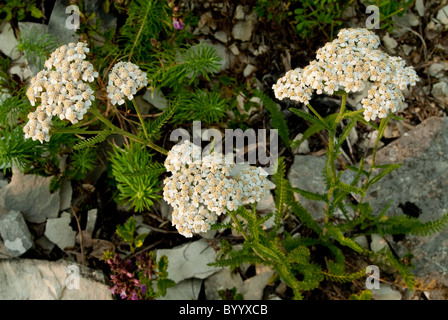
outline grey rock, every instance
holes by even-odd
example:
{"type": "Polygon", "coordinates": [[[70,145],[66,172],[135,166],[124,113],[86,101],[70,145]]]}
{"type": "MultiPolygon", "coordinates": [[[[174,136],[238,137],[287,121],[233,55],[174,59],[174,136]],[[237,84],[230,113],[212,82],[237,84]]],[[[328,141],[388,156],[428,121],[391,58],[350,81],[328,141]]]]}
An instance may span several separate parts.
{"type": "Polygon", "coordinates": [[[447,105],[448,105],[448,83],[443,81],[439,81],[438,83],[434,84],[432,88],[431,93],[434,98],[447,105]]]}
{"type": "Polygon", "coordinates": [[[7,251],[10,255],[14,257],[18,257],[25,253],[34,246],[33,240],[32,236],[29,231],[26,223],[22,215],[19,211],[11,211],[6,214],[0,216],[0,234],[2,238],[7,251]]]}
{"type": "Polygon", "coordinates": [[[10,75],[15,75],[19,77],[22,81],[22,82],[26,82],[32,75],[32,73],[25,60],[22,56],[9,70],[10,75]]]}
{"type": "MultiPolygon", "coordinates": [[[[325,184],[322,178],[322,171],[326,162],[326,157],[318,157],[310,155],[296,155],[287,176],[290,182],[292,187],[296,187],[308,191],[322,194],[326,192],[325,184]]],[[[300,195],[296,194],[296,197],[303,207],[308,210],[315,220],[320,219],[324,217],[324,203],[322,202],[308,200],[300,195]]]]}
{"type": "MultiPolygon", "coordinates": [[[[91,23],[96,24],[99,19],[99,25],[100,33],[103,34],[109,30],[115,31],[117,27],[117,18],[109,13],[105,12],[103,4],[104,4],[104,1],[92,0],[85,0],[85,9],[87,13],[94,13],[95,17],[91,23]]],[[[100,44],[104,42],[103,36],[99,36],[100,38],[93,39],[100,44]]]]}
{"type": "MultiPolygon", "coordinates": [[[[308,154],[310,151],[309,146],[309,142],[308,140],[304,140],[299,146],[292,149],[294,155],[301,154],[308,154]]],[[[296,135],[296,136],[293,140],[293,142],[298,141],[301,139],[302,139],[303,135],[304,134],[300,133],[296,135]]]]}
{"type": "Polygon", "coordinates": [[[217,232],[217,230],[213,230],[211,229],[204,233],[204,232],[197,233],[203,238],[206,239],[213,239],[215,236],[217,232]]]}
{"type": "Polygon", "coordinates": [[[440,78],[444,76],[448,70],[448,63],[443,61],[435,63],[434,63],[429,66],[428,70],[428,74],[432,77],[440,78]]]}
{"type": "Polygon", "coordinates": [[[146,91],[144,95],[143,94],[143,99],[155,107],[161,110],[167,109],[168,105],[168,101],[160,90],[156,88],[157,89],[146,91]]]}
{"type": "Polygon", "coordinates": [[[247,98],[244,94],[240,93],[239,93],[237,97],[237,105],[238,111],[242,114],[248,115],[249,117],[255,113],[261,108],[262,104],[261,100],[257,97],[253,97],[248,100],[250,102],[254,102],[249,110],[246,110],[245,106],[246,104],[247,98]]]}
{"type": "Polygon", "coordinates": [[[49,255],[56,245],[52,242],[44,235],[38,238],[34,241],[37,247],[43,252],[49,255]]]}
{"type": "MultiPolygon", "coordinates": [[[[70,1],[66,0],[56,0],[55,4],[52,11],[48,25],[48,33],[54,36],[60,44],[67,44],[71,42],[77,42],[80,38],[76,33],[76,31],[73,27],[74,20],[73,19],[73,11],[66,12],[67,7],[71,5],[70,1]]],[[[90,23],[95,24],[99,21],[99,29],[101,34],[109,30],[115,30],[117,26],[117,19],[111,14],[105,12],[103,6],[103,2],[95,0],[87,0],[85,3],[85,9],[88,14],[94,14],[94,16],[90,23]]],[[[100,36],[96,35],[92,40],[101,45],[105,40],[100,36]]]]}
{"type": "Polygon", "coordinates": [[[71,219],[71,213],[63,212],[60,218],[56,218],[48,219],[46,223],[45,235],[49,240],[55,244],[61,249],[63,250],[67,247],[71,247],[75,245],[76,239],[76,232],[72,229],[70,225],[71,219]]]}
{"type": "Polygon", "coordinates": [[[222,31],[219,31],[214,34],[214,35],[216,39],[225,44],[228,42],[228,36],[226,32],[222,31]]]}
{"type": "Polygon", "coordinates": [[[398,46],[398,42],[387,33],[382,39],[384,45],[387,49],[389,51],[392,53],[396,53],[396,52],[395,48],[398,46]]]}
{"type": "Polygon", "coordinates": [[[231,64],[231,60],[229,52],[227,48],[227,47],[220,43],[214,43],[216,44],[212,44],[215,49],[217,54],[221,59],[220,63],[219,61],[221,71],[229,69],[229,68],[231,64]]]}
{"type": "Polygon", "coordinates": [[[244,77],[248,77],[252,74],[255,69],[255,66],[251,64],[247,64],[243,71],[243,75],[244,77]]]}
{"type": "Polygon", "coordinates": [[[58,261],[53,261],[26,259],[10,259],[6,260],[0,260],[0,300],[112,300],[112,296],[108,287],[105,283],[104,276],[100,271],[87,268],[83,266],[62,260],[58,261]]]}
{"type": "Polygon", "coordinates": [[[398,15],[391,16],[394,23],[394,28],[392,32],[391,31],[392,36],[396,37],[398,38],[411,31],[413,27],[419,26],[420,22],[420,21],[418,16],[409,11],[408,11],[404,14],[400,16],[398,15]]]}
{"type": "Polygon", "coordinates": [[[230,51],[234,54],[232,55],[238,56],[240,53],[239,49],[236,43],[231,43],[233,44],[229,47],[230,51]]]}
{"type": "Polygon", "coordinates": [[[9,183],[9,182],[4,176],[2,172],[0,172],[0,189],[6,187],[9,183]]]}
{"type": "MultiPolygon", "coordinates": [[[[25,38],[29,37],[33,37],[37,34],[42,35],[48,34],[48,25],[39,23],[29,22],[19,22],[18,24],[21,34],[21,36],[25,38]]],[[[27,57],[25,53],[25,55],[29,69],[31,72],[32,76],[36,75],[44,66],[45,60],[38,57],[34,57],[35,60],[31,59],[31,57],[27,57]]]]}
{"type": "Polygon", "coordinates": [[[275,205],[274,198],[271,192],[270,194],[269,192],[268,196],[261,200],[257,203],[256,210],[260,211],[264,211],[268,213],[274,211],[275,209],[275,205]]]}
{"type": "Polygon", "coordinates": [[[148,101],[143,98],[144,96],[144,94],[134,95],[134,100],[139,110],[142,115],[145,115],[149,114],[151,109],[153,109],[153,105],[151,105],[148,101]]]}
{"type": "Polygon", "coordinates": [[[21,55],[21,54],[17,49],[18,42],[14,34],[14,32],[9,23],[5,23],[7,24],[4,24],[3,29],[0,34],[0,51],[1,51],[7,56],[13,60],[14,60],[18,59],[21,55]]]}
{"type": "Polygon", "coordinates": [[[18,170],[14,169],[11,181],[8,185],[0,190],[0,197],[8,210],[14,210],[22,212],[25,219],[30,222],[37,223],[45,222],[46,218],[54,218],[58,216],[60,205],[60,196],[58,192],[50,194],[49,187],[52,177],[44,177],[36,175],[32,175],[28,174],[24,175],[18,170]]]}
{"type": "Polygon", "coordinates": [[[380,283],[380,288],[378,289],[371,289],[372,294],[372,298],[375,300],[402,300],[402,298],[401,293],[394,289],[388,284],[384,283],[380,283]]]}
{"type": "Polygon", "coordinates": [[[425,11],[425,7],[424,0],[416,0],[414,5],[415,9],[420,17],[424,17],[425,11]]]}
{"type": "Polygon", "coordinates": [[[403,51],[406,56],[409,56],[412,51],[415,50],[415,47],[407,45],[408,44],[403,44],[402,49],[403,47],[403,51]]]}
{"type": "Polygon", "coordinates": [[[71,181],[67,180],[64,180],[61,186],[60,193],[59,191],[60,197],[60,209],[58,210],[62,211],[70,209],[71,205],[72,198],[73,192],[71,181]]]}
{"type": "Polygon", "coordinates": [[[216,261],[216,253],[213,248],[209,246],[205,239],[201,239],[196,241],[187,243],[170,249],[163,249],[157,250],[157,259],[164,255],[168,258],[168,267],[167,271],[170,279],[171,279],[177,283],[190,278],[204,279],[221,269],[208,265],[208,264],[216,261]]]}
{"type": "Polygon", "coordinates": [[[436,17],[442,24],[447,25],[448,25],[448,5],[445,6],[439,10],[436,17]]]}
{"type": "Polygon", "coordinates": [[[386,248],[388,248],[388,244],[386,240],[381,236],[377,234],[372,234],[371,237],[371,241],[370,246],[371,250],[375,253],[377,253],[386,248]]]}
{"type": "Polygon", "coordinates": [[[234,39],[243,41],[244,42],[250,41],[253,32],[257,21],[257,16],[256,12],[252,12],[251,14],[247,16],[245,20],[241,21],[237,21],[234,25],[232,29],[232,35],[234,39]]]}
{"type": "Polygon", "coordinates": [[[87,212],[87,222],[85,230],[92,236],[94,231],[98,215],[98,209],[92,209],[87,212]]]}
{"type": "Polygon", "coordinates": [[[350,131],[348,137],[349,140],[352,145],[357,143],[359,139],[359,137],[358,133],[356,129],[356,127],[353,127],[350,131]]]}
{"type": "MultiPolygon", "coordinates": [[[[391,216],[403,215],[403,205],[410,201],[422,211],[418,217],[423,223],[437,219],[448,211],[448,154],[448,118],[431,117],[426,120],[377,152],[377,164],[402,163],[400,168],[393,171],[371,187],[366,195],[365,200],[373,207],[373,213],[379,213],[391,200],[391,204],[386,213],[391,216]]],[[[447,274],[448,256],[448,230],[444,229],[440,232],[426,237],[408,236],[402,241],[402,245],[414,255],[413,263],[415,267],[414,271],[416,275],[421,277],[439,275],[443,284],[448,286],[447,274]]]]}
{"type": "Polygon", "coordinates": [[[274,273],[274,271],[270,269],[264,269],[263,271],[250,278],[249,278],[244,281],[244,288],[243,295],[245,300],[261,300],[263,296],[264,289],[268,283],[269,279],[271,278],[274,273]]]}
{"type": "Polygon", "coordinates": [[[342,15],[342,19],[347,19],[352,18],[356,16],[356,11],[354,7],[352,6],[347,6],[343,12],[342,15]]]}
{"type": "Polygon", "coordinates": [[[353,238],[354,241],[363,248],[367,250],[369,250],[369,244],[366,236],[362,235],[361,235],[353,238]]]}
{"type": "Polygon", "coordinates": [[[213,275],[207,278],[204,282],[206,299],[209,300],[220,300],[218,292],[221,290],[236,288],[237,293],[242,293],[244,289],[243,281],[239,273],[231,272],[228,268],[224,268],[213,275]]]}
{"type": "Polygon", "coordinates": [[[396,15],[392,16],[392,20],[396,23],[403,25],[406,27],[415,27],[419,25],[420,21],[420,20],[415,14],[410,11],[408,11],[404,14],[400,16],[398,15],[396,15]]]}
{"type": "Polygon", "coordinates": [[[399,121],[392,119],[390,119],[384,131],[383,137],[387,139],[393,138],[397,138],[401,136],[410,129],[412,129],[413,128],[408,125],[406,125],[403,121],[399,121]]]}
{"type": "Polygon", "coordinates": [[[261,44],[257,49],[253,50],[253,52],[251,52],[255,55],[253,56],[258,56],[263,54],[269,51],[269,46],[261,44]]]}
{"type": "Polygon", "coordinates": [[[362,109],[361,100],[367,96],[368,90],[372,87],[373,83],[367,83],[365,87],[362,91],[354,93],[349,94],[347,100],[347,101],[350,105],[354,107],[358,110],[362,109]]]}
{"type": "Polygon", "coordinates": [[[187,279],[178,283],[173,287],[167,288],[167,292],[165,296],[157,298],[160,300],[197,300],[200,293],[203,280],[193,278],[191,279],[187,279]]]}
{"type": "Polygon", "coordinates": [[[239,4],[235,9],[234,19],[239,20],[244,20],[245,16],[244,7],[243,5],[239,4]]]}
{"type": "Polygon", "coordinates": [[[49,20],[48,27],[48,33],[54,36],[60,44],[67,44],[73,42],[78,42],[79,36],[75,34],[76,30],[72,28],[67,28],[66,23],[68,19],[70,27],[73,22],[70,17],[72,13],[66,13],[66,8],[71,5],[69,0],[56,0],[49,20]]]}
{"type": "MultiPolygon", "coordinates": [[[[369,133],[368,133],[366,137],[360,142],[360,148],[365,150],[366,149],[373,149],[375,145],[378,134],[378,132],[377,131],[373,131],[369,133]]],[[[381,148],[384,144],[381,140],[378,144],[378,148],[381,148]]]]}
{"type": "Polygon", "coordinates": [[[198,27],[194,30],[193,34],[196,35],[200,34],[207,35],[208,35],[210,31],[210,27],[213,21],[213,17],[211,12],[209,11],[201,15],[201,16],[198,23],[198,27]]]}
{"type": "Polygon", "coordinates": [[[152,232],[152,231],[149,227],[144,221],[144,217],[141,215],[136,215],[138,216],[134,216],[134,218],[136,222],[136,233],[139,235],[144,234],[148,234],[152,232]]]}
{"type": "Polygon", "coordinates": [[[160,207],[161,215],[163,219],[171,221],[172,214],[173,210],[173,207],[167,203],[163,198],[160,202],[160,207]]]}

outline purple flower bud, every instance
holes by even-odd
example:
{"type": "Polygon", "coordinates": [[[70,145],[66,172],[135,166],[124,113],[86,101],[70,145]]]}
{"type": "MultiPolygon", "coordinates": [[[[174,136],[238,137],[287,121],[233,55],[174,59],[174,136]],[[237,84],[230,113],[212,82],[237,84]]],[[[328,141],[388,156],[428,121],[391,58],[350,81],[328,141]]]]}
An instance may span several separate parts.
{"type": "Polygon", "coordinates": [[[146,285],[141,285],[141,287],[140,287],[143,294],[146,294],[146,289],[147,291],[146,285]]]}
{"type": "Polygon", "coordinates": [[[178,20],[174,18],[173,19],[173,27],[178,30],[179,30],[183,29],[185,24],[180,20],[178,20]]]}

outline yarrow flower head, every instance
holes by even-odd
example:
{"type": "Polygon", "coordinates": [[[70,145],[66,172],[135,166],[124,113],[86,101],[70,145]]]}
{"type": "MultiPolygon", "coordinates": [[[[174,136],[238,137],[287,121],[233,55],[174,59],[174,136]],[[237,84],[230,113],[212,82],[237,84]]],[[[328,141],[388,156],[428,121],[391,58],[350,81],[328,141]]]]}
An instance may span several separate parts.
{"type": "Polygon", "coordinates": [[[187,140],[180,144],[174,146],[169,152],[164,165],[173,175],[165,179],[163,197],[174,209],[172,215],[172,223],[178,229],[179,233],[187,237],[192,237],[194,233],[207,232],[212,224],[216,222],[220,214],[225,214],[228,210],[233,211],[243,205],[255,203],[266,197],[269,192],[265,171],[261,168],[250,166],[246,164],[228,164],[222,154],[212,153],[201,158],[201,152],[200,147],[193,144],[187,140]]]}
{"type": "Polygon", "coordinates": [[[130,62],[123,62],[119,61],[121,62],[116,63],[113,68],[109,75],[109,79],[107,88],[108,96],[110,100],[113,105],[117,104],[120,105],[124,104],[124,98],[132,100],[137,91],[148,84],[147,74],[141,70],[138,66],[130,62]]]}
{"type": "Polygon", "coordinates": [[[397,112],[404,107],[404,97],[402,92],[408,85],[414,86],[419,79],[413,67],[406,67],[403,59],[399,57],[392,57],[378,49],[380,42],[379,37],[367,29],[360,29],[350,28],[341,30],[335,40],[326,44],[317,51],[315,60],[311,61],[309,65],[304,68],[298,68],[289,71],[272,86],[277,98],[281,100],[286,98],[308,104],[314,90],[318,94],[326,93],[332,94],[340,90],[350,93],[362,91],[367,84],[371,85],[368,96],[361,101],[364,111],[364,118],[368,121],[386,117],[389,112],[397,112]]]}
{"type": "Polygon", "coordinates": [[[26,138],[30,138],[41,142],[50,140],[50,132],[53,116],[57,116],[62,120],[67,119],[73,124],[81,120],[91,105],[95,97],[93,91],[88,83],[93,82],[98,75],[89,61],[84,60],[89,50],[86,44],[82,42],[76,43],[72,43],[60,47],[54,51],[44,65],[45,68],[32,78],[26,94],[31,104],[35,106],[36,102],[41,102],[37,109],[28,115],[29,120],[23,129],[26,138]]]}

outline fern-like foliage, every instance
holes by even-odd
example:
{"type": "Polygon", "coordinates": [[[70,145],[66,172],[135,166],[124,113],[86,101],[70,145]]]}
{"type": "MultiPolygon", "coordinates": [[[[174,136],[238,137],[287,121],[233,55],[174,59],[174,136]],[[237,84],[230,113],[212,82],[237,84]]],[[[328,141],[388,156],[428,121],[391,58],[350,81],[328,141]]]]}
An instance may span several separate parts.
{"type": "Polygon", "coordinates": [[[79,149],[74,151],[71,155],[70,159],[70,163],[73,167],[73,178],[78,179],[85,177],[87,173],[94,169],[97,162],[97,156],[94,148],[85,148],[79,149]]]}
{"type": "Polygon", "coordinates": [[[148,77],[156,87],[167,87],[171,88],[177,92],[182,86],[188,86],[198,81],[199,77],[204,77],[208,81],[210,80],[209,75],[220,71],[222,58],[218,54],[213,45],[204,42],[194,45],[187,45],[184,47],[176,48],[172,56],[167,53],[159,53],[152,62],[147,63],[145,67],[148,73],[148,77]]]}
{"type": "Polygon", "coordinates": [[[280,137],[287,147],[290,145],[289,130],[285,119],[283,114],[274,101],[268,96],[259,90],[254,90],[253,95],[259,98],[262,102],[264,106],[269,112],[271,116],[271,126],[275,129],[277,129],[280,137]]]}
{"type": "Polygon", "coordinates": [[[162,31],[171,28],[171,22],[169,12],[169,8],[166,1],[156,0],[134,0],[129,3],[128,16],[125,23],[121,29],[119,39],[124,45],[124,53],[129,55],[134,60],[138,62],[143,61],[148,57],[148,51],[151,47],[151,39],[158,39],[162,31]]]}
{"type": "Polygon", "coordinates": [[[30,139],[24,139],[23,131],[21,127],[17,127],[13,129],[9,128],[0,131],[2,137],[0,140],[0,168],[6,171],[6,168],[15,167],[22,169],[27,168],[39,155],[42,151],[42,148],[39,148],[39,142],[33,141],[30,139]]]}
{"type": "Polygon", "coordinates": [[[158,177],[160,173],[162,173],[164,169],[163,165],[152,160],[152,154],[150,153],[139,144],[132,142],[123,149],[115,146],[110,155],[110,159],[112,166],[112,173],[117,183],[117,188],[119,192],[118,200],[134,207],[137,212],[141,212],[145,209],[149,210],[160,197],[161,188],[158,177]]]}
{"type": "Polygon", "coordinates": [[[228,103],[217,90],[209,91],[205,89],[196,89],[194,92],[182,94],[179,103],[179,107],[174,117],[174,122],[183,122],[200,121],[209,124],[217,123],[225,117],[228,103]]]}
{"type": "Polygon", "coordinates": [[[347,299],[350,300],[371,300],[372,298],[372,294],[371,290],[366,290],[368,289],[364,290],[358,294],[353,294],[347,299]]]}
{"type": "Polygon", "coordinates": [[[293,200],[293,195],[289,181],[285,178],[286,176],[286,166],[283,157],[278,158],[277,172],[274,174],[272,179],[276,186],[275,191],[275,203],[276,207],[275,218],[275,229],[278,229],[282,220],[290,208],[290,204],[293,200]]]}
{"type": "Polygon", "coordinates": [[[26,97],[22,89],[22,91],[10,95],[8,94],[3,94],[0,100],[0,126],[4,128],[9,127],[13,127],[20,123],[20,118],[25,117],[32,107],[26,97]]]}
{"type": "Polygon", "coordinates": [[[448,226],[448,212],[441,217],[441,218],[423,223],[417,218],[403,215],[384,218],[385,219],[379,219],[378,223],[380,223],[382,232],[385,234],[409,234],[419,236],[428,236],[435,233],[440,232],[448,226]]]}
{"type": "Polygon", "coordinates": [[[18,44],[17,49],[25,53],[25,58],[32,64],[33,64],[36,70],[40,70],[43,69],[45,60],[48,59],[52,51],[54,51],[59,45],[55,37],[47,33],[42,33],[36,32],[32,28],[21,31],[21,38],[18,44]]]}
{"type": "Polygon", "coordinates": [[[385,264],[395,269],[399,274],[401,278],[405,283],[408,288],[412,290],[414,286],[415,282],[415,277],[411,270],[412,265],[408,263],[404,263],[402,260],[395,256],[393,252],[387,247],[375,253],[371,253],[371,257],[378,265],[385,264]]]}
{"type": "Polygon", "coordinates": [[[334,274],[323,271],[322,273],[324,274],[326,280],[338,283],[340,284],[354,281],[362,278],[366,275],[365,271],[367,270],[363,269],[359,270],[359,271],[352,273],[334,274]]]}
{"type": "Polygon", "coordinates": [[[173,103],[163,112],[164,113],[155,119],[156,120],[151,121],[147,127],[147,132],[149,140],[150,139],[156,139],[159,135],[162,128],[175,114],[175,113],[178,108],[178,103],[173,103]]]}
{"type": "Polygon", "coordinates": [[[79,142],[74,146],[74,150],[80,150],[85,148],[89,148],[95,145],[104,141],[108,136],[112,134],[112,130],[105,130],[93,137],[87,139],[83,141],[79,142]]]}

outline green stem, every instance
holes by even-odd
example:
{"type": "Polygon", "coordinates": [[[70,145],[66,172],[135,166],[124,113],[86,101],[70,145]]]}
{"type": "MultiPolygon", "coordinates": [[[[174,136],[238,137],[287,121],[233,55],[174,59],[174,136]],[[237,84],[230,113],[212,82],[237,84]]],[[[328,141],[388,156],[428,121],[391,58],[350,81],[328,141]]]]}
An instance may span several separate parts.
{"type": "Polygon", "coordinates": [[[133,99],[132,102],[137,113],[137,115],[140,121],[141,125],[143,129],[144,134],[147,140],[149,140],[149,137],[147,133],[146,127],[140,112],[136,102],[135,103],[135,99],[133,99]]]}
{"type": "Polygon", "coordinates": [[[325,215],[324,220],[326,224],[329,220],[330,213],[329,211],[331,199],[335,190],[335,188],[337,177],[335,161],[336,161],[335,156],[335,152],[334,147],[336,135],[336,130],[343,118],[346,106],[347,98],[347,92],[342,92],[341,106],[338,114],[332,126],[332,130],[329,133],[328,154],[329,158],[328,160],[330,167],[331,181],[331,185],[330,189],[328,193],[328,201],[326,205],[325,211],[325,215]]]}
{"type": "Polygon", "coordinates": [[[249,237],[244,230],[239,219],[237,217],[235,213],[235,211],[228,211],[228,212],[232,219],[236,227],[237,232],[241,234],[244,238],[246,241],[250,238],[249,237]]]}
{"type": "Polygon", "coordinates": [[[343,117],[345,111],[347,99],[347,94],[348,93],[344,92],[342,93],[341,106],[341,107],[338,115],[335,121],[334,129],[336,129],[343,117]]]}
{"type": "MultiPolygon", "coordinates": [[[[264,261],[271,264],[277,272],[282,279],[286,282],[286,284],[292,288],[296,299],[300,299],[302,296],[299,288],[298,282],[295,277],[287,266],[277,257],[275,259],[271,259],[261,253],[261,252],[272,251],[267,247],[265,245],[261,244],[259,240],[255,239],[256,243],[253,244],[252,250],[264,261]],[[258,247],[261,250],[257,250],[258,247]]],[[[249,240],[249,236],[244,230],[239,219],[237,217],[234,211],[228,211],[236,227],[237,232],[239,232],[244,238],[247,242],[249,240]]],[[[275,255],[273,252],[270,256],[275,255]]]]}
{"type": "MultiPolygon", "coordinates": [[[[380,140],[381,140],[385,130],[390,118],[390,114],[386,117],[381,119],[381,120],[378,132],[372,154],[372,162],[365,182],[362,188],[362,189],[366,195],[367,187],[369,184],[370,179],[373,173],[374,168],[376,163],[376,157],[380,140]]],[[[360,204],[363,203],[365,196],[362,196],[359,202],[360,204]]],[[[359,213],[358,211],[357,214],[359,213]]]]}
{"type": "Polygon", "coordinates": [[[68,129],[62,128],[64,129],[52,129],[51,134],[66,134],[64,133],[71,134],[99,134],[103,132],[104,131],[88,131],[84,130],[68,129]]]}
{"type": "Polygon", "coordinates": [[[138,142],[151,148],[167,156],[168,152],[168,151],[158,146],[150,141],[147,141],[135,135],[123,130],[118,127],[114,125],[106,118],[98,110],[94,108],[90,108],[89,111],[93,114],[114,132],[122,135],[134,141],[138,142]]]}
{"type": "Polygon", "coordinates": [[[308,104],[307,106],[314,114],[318,119],[325,123],[324,119],[320,116],[320,114],[310,105],[312,104],[308,104]]]}

